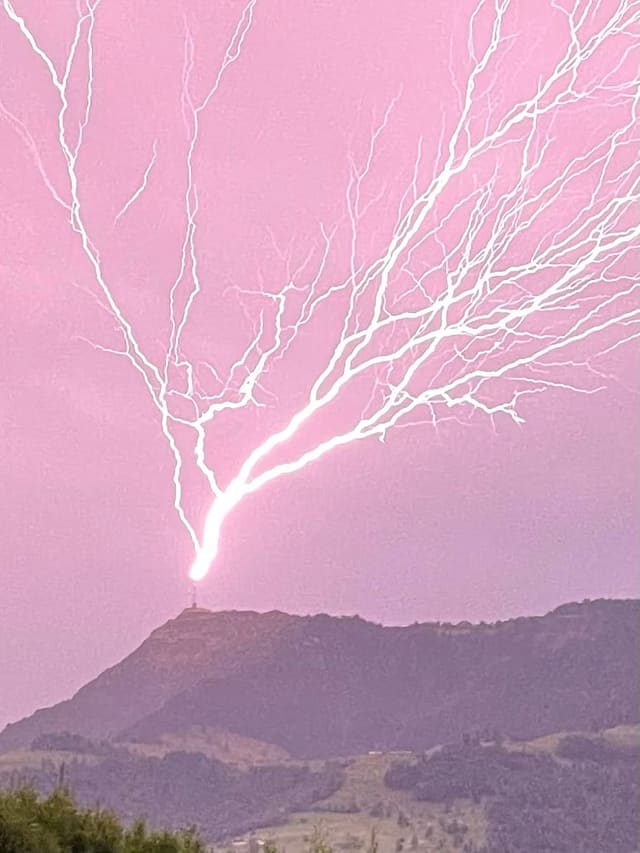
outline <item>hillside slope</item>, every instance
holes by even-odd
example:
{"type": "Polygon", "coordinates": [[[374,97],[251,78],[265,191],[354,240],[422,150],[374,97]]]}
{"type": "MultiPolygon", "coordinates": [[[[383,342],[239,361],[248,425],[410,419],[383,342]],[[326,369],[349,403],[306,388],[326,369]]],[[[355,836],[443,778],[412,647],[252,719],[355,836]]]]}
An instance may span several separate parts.
{"type": "Polygon", "coordinates": [[[489,728],[522,740],[561,730],[580,730],[639,722],[637,653],[640,637],[640,601],[596,601],[562,606],[544,617],[522,618],[489,626],[418,624],[406,627],[382,627],[357,618],[299,617],[282,614],[186,612],[155,631],[139,649],[78,692],[74,698],[8,727],[0,736],[0,751],[25,747],[41,733],[66,730],[94,737],[147,741],[200,726],[223,729],[275,745],[298,757],[323,757],[393,749],[421,750],[438,743],[458,741],[466,731],[489,728]]]}
{"type": "Polygon", "coordinates": [[[636,602],[600,602],[567,607],[541,618],[515,620],[498,626],[446,628],[421,624],[405,628],[383,628],[355,620],[337,620],[319,616],[300,623],[295,641],[280,648],[276,656],[243,666],[241,670],[200,681],[127,730],[126,737],[147,740],[189,725],[219,726],[279,746],[298,757],[324,757],[358,753],[370,750],[423,749],[438,743],[459,740],[464,732],[488,727],[522,740],[559,730],[578,730],[638,721],[638,670],[635,654],[640,636],[640,608],[636,602]]]}
{"type": "Polygon", "coordinates": [[[196,752],[170,751],[153,758],[123,748],[91,743],[79,736],[55,736],[36,753],[8,753],[0,757],[0,788],[26,781],[46,793],[58,784],[64,767],[64,781],[81,804],[91,806],[98,802],[115,810],[127,822],[142,816],[157,828],[196,825],[208,840],[232,845],[238,853],[251,853],[259,848],[258,839],[271,840],[288,853],[327,852],[327,844],[312,846],[316,826],[336,853],[371,851],[371,832],[375,829],[379,853],[422,850],[426,853],[578,853],[637,853],[640,782],[640,726],[628,726],[595,733],[559,733],[529,742],[500,741],[472,738],[464,743],[444,745],[425,752],[374,753],[326,762],[281,761],[242,768],[196,752]],[[239,832],[255,834],[237,840],[239,832]]]}
{"type": "Polygon", "coordinates": [[[44,733],[59,731],[73,732],[94,738],[108,738],[162,706],[167,699],[212,674],[223,676],[239,668],[269,658],[279,634],[290,626],[295,617],[280,613],[223,612],[215,613],[201,609],[189,609],[158,628],[131,654],[80,689],[73,697],[50,708],[41,709],[23,720],[7,726],[0,734],[0,752],[28,746],[33,739],[44,733]]]}

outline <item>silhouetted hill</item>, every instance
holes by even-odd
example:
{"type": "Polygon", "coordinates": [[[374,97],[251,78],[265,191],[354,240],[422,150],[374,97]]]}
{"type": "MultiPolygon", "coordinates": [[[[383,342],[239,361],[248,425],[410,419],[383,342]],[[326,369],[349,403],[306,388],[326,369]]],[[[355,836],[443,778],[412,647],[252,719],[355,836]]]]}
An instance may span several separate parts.
{"type": "Polygon", "coordinates": [[[92,738],[108,738],[161,707],[166,700],[214,673],[223,676],[242,666],[268,659],[273,652],[272,646],[278,635],[297,618],[280,613],[223,612],[215,613],[201,609],[188,609],[151,633],[138,649],[79,690],[72,699],[38,711],[21,721],[7,726],[0,734],[0,751],[24,747],[41,734],[59,731],[78,733],[92,738]]]}
{"type": "Polygon", "coordinates": [[[298,617],[275,612],[266,614],[225,612],[187,611],[155,631],[133,654],[83,688],[70,700],[6,728],[0,736],[1,751],[27,746],[39,735],[57,730],[93,737],[148,741],[201,726],[220,728],[278,746],[299,757],[322,757],[392,749],[422,750],[434,744],[459,740],[464,732],[490,727],[514,738],[526,739],[561,730],[584,730],[640,721],[638,655],[640,636],[640,601],[600,601],[566,605],[542,617],[521,618],[493,625],[459,625],[417,624],[405,627],[381,627],[358,618],[298,617]]]}

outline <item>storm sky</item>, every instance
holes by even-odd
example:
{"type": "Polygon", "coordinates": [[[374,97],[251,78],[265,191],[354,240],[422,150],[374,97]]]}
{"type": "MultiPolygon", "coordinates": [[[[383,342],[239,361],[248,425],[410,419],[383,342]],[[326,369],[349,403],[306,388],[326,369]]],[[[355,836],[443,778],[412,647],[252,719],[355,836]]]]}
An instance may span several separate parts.
{"type": "MultiPolygon", "coordinates": [[[[63,203],[69,196],[69,175],[58,142],[59,99],[47,70],[6,12],[0,13],[0,113],[1,355],[0,725],[63,698],[133,649],[151,630],[187,605],[193,546],[173,507],[173,460],[143,380],[122,354],[120,334],[63,203]]],[[[221,554],[197,594],[203,607],[357,614],[386,623],[501,619],[543,612],[571,599],[636,596],[640,537],[638,359],[633,343],[591,360],[625,334],[612,328],[574,358],[591,366],[558,377],[598,393],[582,394],[556,387],[521,399],[522,424],[477,413],[390,431],[385,439],[353,442],[244,499],[224,523],[221,554]]],[[[201,117],[195,164],[199,224],[194,243],[205,293],[193,312],[193,356],[228,370],[255,334],[256,304],[237,292],[286,281],[312,251],[315,264],[323,247],[320,224],[344,223],[351,162],[365,163],[372,135],[393,103],[363,195],[371,205],[357,250],[377,253],[404,188],[410,183],[420,138],[424,175],[431,176],[443,129],[450,133],[471,66],[466,35],[476,5],[468,2],[336,2],[258,3],[240,50],[201,117]]],[[[194,106],[209,92],[244,6],[238,2],[131,3],[104,0],[95,12],[92,103],[77,164],[83,214],[106,279],[146,351],[161,359],[169,330],[167,295],[179,269],[185,227],[186,160],[194,106]],[[144,192],[124,210],[151,163],[144,192]]],[[[260,407],[222,420],[208,446],[225,481],[253,447],[297,409],[340,317],[329,310],[270,375],[260,407]]],[[[532,82],[559,59],[568,42],[567,17],[545,0],[517,0],[505,26],[511,41],[485,86],[472,129],[530,92],[532,82]]],[[[544,129],[556,147],[532,181],[553,179],[571,159],[616,132],[629,106],[601,93],[544,129]]],[[[77,21],[76,3],[16,1],[15,7],[62,74],[77,21]]],[[[587,66],[587,82],[611,74],[612,85],[636,66],[623,35],[609,41],[587,66]]],[[[520,161],[498,149],[452,189],[447,204],[498,174],[496,193],[520,161]]],[[[87,58],[81,51],[69,83],[68,128],[82,125],[87,58]]],[[[185,500],[194,522],[201,524],[212,497],[194,470],[184,471],[185,500]]],[[[325,271],[327,282],[345,277],[350,249],[348,224],[338,235],[325,271]]],[[[556,229],[585,203],[579,184],[568,189],[544,225],[556,229]]],[[[638,251],[610,269],[613,290],[637,275],[638,251]]],[[[348,401],[321,419],[318,436],[331,435],[351,413],[348,401]]],[[[480,6],[477,49],[487,45],[491,23],[490,9],[480,6]]],[[[440,233],[445,244],[457,235],[455,220],[440,233]]],[[[602,20],[627,3],[602,3],[602,20]]],[[[513,249],[524,253],[541,235],[532,234],[513,249]]]]}

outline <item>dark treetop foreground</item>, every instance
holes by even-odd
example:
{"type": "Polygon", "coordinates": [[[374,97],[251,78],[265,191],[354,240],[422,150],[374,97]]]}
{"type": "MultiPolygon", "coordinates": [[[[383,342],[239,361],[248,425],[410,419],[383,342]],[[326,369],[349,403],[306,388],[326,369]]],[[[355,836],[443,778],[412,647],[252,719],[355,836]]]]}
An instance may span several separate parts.
{"type": "Polygon", "coordinates": [[[80,810],[65,791],[59,789],[43,800],[31,789],[21,789],[0,795],[0,852],[5,853],[205,853],[206,848],[193,833],[185,832],[176,833],[148,831],[141,822],[125,830],[114,815],[102,810],[80,810]]]}

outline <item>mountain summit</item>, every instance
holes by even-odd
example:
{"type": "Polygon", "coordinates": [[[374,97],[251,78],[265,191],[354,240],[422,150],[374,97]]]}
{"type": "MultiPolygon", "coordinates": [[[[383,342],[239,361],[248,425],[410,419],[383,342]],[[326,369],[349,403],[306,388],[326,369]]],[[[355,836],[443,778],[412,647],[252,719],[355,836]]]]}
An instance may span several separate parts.
{"type": "Polygon", "coordinates": [[[402,627],[385,627],[354,617],[294,616],[279,612],[216,612],[191,607],[153,632],[133,653],[79,690],[72,698],[7,727],[0,735],[0,752],[27,747],[40,735],[65,731],[95,739],[151,741],[201,727],[225,730],[279,747],[296,757],[324,757],[384,749],[421,749],[460,738],[465,732],[489,729],[516,738],[532,738],[556,731],[587,729],[640,721],[638,702],[639,675],[634,654],[640,640],[640,600],[603,600],[565,605],[544,616],[521,618],[489,625],[423,623],[402,627]]]}

